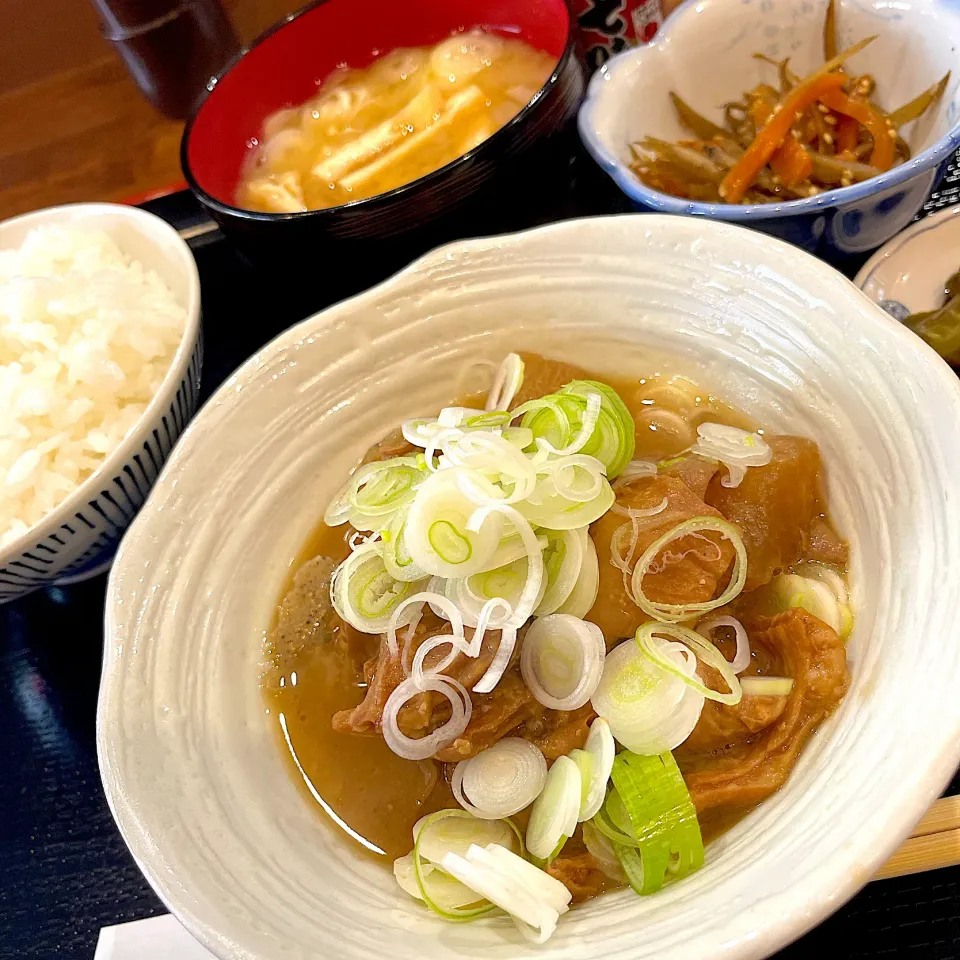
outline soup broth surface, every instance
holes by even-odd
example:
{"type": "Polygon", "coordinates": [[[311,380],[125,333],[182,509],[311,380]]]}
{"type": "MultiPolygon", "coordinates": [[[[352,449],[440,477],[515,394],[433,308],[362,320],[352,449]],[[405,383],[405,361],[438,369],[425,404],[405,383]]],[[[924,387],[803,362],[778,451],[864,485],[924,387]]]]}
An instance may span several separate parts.
{"type": "Polygon", "coordinates": [[[364,69],[340,67],[323,84],[317,95],[302,106],[278,111],[266,119],[259,144],[248,158],[237,193],[237,203],[247,209],[280,213],[332,207],[386,192],[434,171],[473,149],[514,117],[548,80],[557,59],[518,40],[476,31],[453,36],[432,47],[402,48],[387,54],[364,69]]]}

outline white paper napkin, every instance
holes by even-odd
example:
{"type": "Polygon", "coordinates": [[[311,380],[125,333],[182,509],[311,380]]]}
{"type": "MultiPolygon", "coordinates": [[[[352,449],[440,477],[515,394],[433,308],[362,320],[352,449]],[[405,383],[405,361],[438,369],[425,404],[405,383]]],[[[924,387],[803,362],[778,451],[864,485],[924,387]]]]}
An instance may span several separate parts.
{"type": "Polygon", "coordinates": [[[214,956],[192,937],[172,914],[103,928],[100,933],[94,960],[217,960],[214,956]]]}

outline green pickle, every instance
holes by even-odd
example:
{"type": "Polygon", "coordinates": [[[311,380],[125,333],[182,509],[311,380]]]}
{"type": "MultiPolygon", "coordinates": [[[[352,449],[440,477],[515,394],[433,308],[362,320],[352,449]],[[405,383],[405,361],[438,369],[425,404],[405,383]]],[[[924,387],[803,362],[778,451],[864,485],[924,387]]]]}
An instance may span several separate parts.
{"type": "Polygon", "coordinates": [[[912,314],[905,319],[905,324],[937,351],[939,355],[953,365],[960,366],[960,270],[949,278],[945,286],[946,302],[937,310],[912,314]]]}

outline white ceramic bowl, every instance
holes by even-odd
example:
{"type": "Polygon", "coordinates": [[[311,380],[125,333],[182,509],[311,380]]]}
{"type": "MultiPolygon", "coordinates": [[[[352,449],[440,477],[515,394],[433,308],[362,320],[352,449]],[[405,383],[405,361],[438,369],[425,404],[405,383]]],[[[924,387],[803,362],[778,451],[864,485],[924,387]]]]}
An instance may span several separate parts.
{"type": "Polygon", "coordinates": [[[903,314],[932,310],[943,304],[945,281],[960,269],[960,203],[918,221],[884,245],[861,269],[854,281],[872,301],[882,305],[898,319],[903,319],[903,314]]]}
{"type": "Polygon", "coordinates": [[[381,286],[308,319],[278,337],[232,375],[190,425],[118,553],[108,588],[103,678],[98,713],[98,753],[107,799],[133,855],[163,900],[202,942],[223,960],[370,960],[518,960],[663,960],[762,957],[821,920],[866,882],[938,794],[960,759],[955,598],[960,590],[960,382],[929,348],[891,320],[839,274],[793,247],[733,226],[648,215],[566,222],[519,235],[463,242],[433,252],[381,286]],[[616,374],[653,370],[671,353],[677,366],[771,426],[817,438],[826,460],[832,514],[851,542],[857,625],[850,646],[854,683],[839,711],[808,747],[786,787],[711,847],[702,871],[648,899],[624,892],[598,898],[564,917],[554,938],[541,949],[522,942],[506,919],[454,926],[430,918],[397,888],[390,873],[355,853],[292,781],[258,688],[261,644],[292,562],[327,501],[364,448],[403,418],[430,412],[449,399],[464,362],[530,348],[616,374]]]}
{"type": "Polygon", "coordinates": [[[169,224],[152,214],[135,207],[102,203],[88,203],[49,208],[0,222],[0,250],[18,246],[35,226],[65,223],[81,224],[107,231],[122,249],[159,275],[186,309],[187,319],[183,337],[163,383],[137,424],[95,473],[30,531],[0,550],[0,604],[46,585],[72,583],[92,576],[109,566],[120,538],[145,499],[171,449],[196,409],[202,358],[199,275],[191,251],[169,224]]]}
{"type": "Polygon", "coordinates": [[[791,69],[804,75],[823,63],[822,30],[826,0],[687,0],[672,14],[652,44],[627,50],[613,59],[592,78],[579,118],[580,134],[589,152],[637,206],[742,223],[761,229],[831,257],[872,250],[909,224],[928,196],[940,168],[960,146],[960,9],[953,0],[838,0],[837,23],[840,49],[873,34],[880,37],[850,61],[852,70],[871,73],[876,79],[879,103],[890,110],[912,99],[952,69],[952,79],[938,105],[902,131],[912,150],[912,160],[868,181],[803,199],[764,205],[730,205],[693,202],[651,190],[629,169],[630,143],[648,135],[672,141],[691,137],[678,121],[668,94],[672,89],[697,111],[722,125],[722,106],[763,80],[776,84],[776,68],[753,59],[754,52],[776,59],[791,57],[791,69]]]}

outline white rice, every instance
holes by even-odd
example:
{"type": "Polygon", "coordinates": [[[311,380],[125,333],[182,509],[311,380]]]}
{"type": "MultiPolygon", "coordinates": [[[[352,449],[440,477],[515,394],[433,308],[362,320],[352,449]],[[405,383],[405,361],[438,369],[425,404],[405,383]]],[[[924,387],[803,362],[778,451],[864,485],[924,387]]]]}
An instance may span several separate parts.
{"type": "Polygon", "coordinates": [[[158,275],[124,253],[106,232],[74,226],[46,226],[33,229],[18,249],[0,251],[0,547],[25,533],[97,470],[139,419],[167,373],[186,326],[186,313],[158,275]]]}

